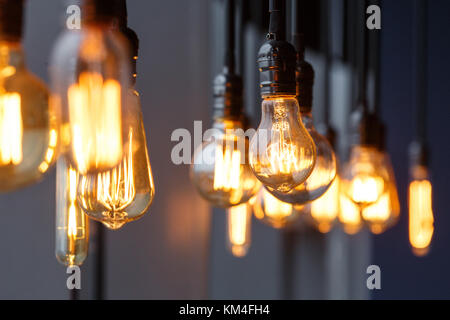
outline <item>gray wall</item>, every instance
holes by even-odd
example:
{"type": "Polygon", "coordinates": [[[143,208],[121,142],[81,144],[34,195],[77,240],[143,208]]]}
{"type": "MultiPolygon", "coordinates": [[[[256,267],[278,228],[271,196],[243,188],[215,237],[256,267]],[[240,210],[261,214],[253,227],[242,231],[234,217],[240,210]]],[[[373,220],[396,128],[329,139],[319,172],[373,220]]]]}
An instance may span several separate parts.
{"type": "MultiPolygon", "coordinates": [[[[129,24],[137,33],[140,39],[140,52],[137,87],[141,94],[143,111],[150,157],[156,188],[156,196],[148,215],[116,232],[107,231],[107,257],[106,262],[107,298],[206,298],[207,292],[209,217],[209,208],[196,194],[189,181],[187,166],[174,166],[169,159],[173,144],[169,139],[174,128],[192,128],[193,120],[205,120],[208,116],[209,79],[208,14],[208,0],[175,1],[148,1],[128,0],[129,24]]],[[[0,195],[0,210],[2,231],[0,235],[0,298],[15,299],[21,298],[30,299],[64,299],[69,296],[65,287],[66,277],[65,268],[57,263],[54,254],[55,175],[53,169],[42,182],[16,192],[0,195]]],[[[24,43],[28,67],[41,78],[47,81],[48,58],[54,41],[64,25],[65,5],[77,1],[32,0],[27,3],[26,27],[24,43]]],[[[92,297],[92,256],[82,267],[83,288],[82,298],[92,297]]]]}

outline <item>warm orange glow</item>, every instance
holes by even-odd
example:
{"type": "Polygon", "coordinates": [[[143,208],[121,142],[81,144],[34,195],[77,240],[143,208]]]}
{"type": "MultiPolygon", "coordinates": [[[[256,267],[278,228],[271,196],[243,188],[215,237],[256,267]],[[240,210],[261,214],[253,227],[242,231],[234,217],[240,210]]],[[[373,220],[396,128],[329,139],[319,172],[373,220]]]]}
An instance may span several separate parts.
{"type": "MultiPolygon", "coordinates": [[[[224,150],[222,144],[217,144],[215,154],[214,181],[214,190],[220,190],[226,192],[231,192],[235,191],[239,189],[241,170],[241,154],[239,150],[235,150],[231,147],[227,143],[224,150]]],[[[231,202],[235,202],[232,199],[231,202]]]]}
{"type": "Polygon", "coordinates": [[[0,95],[0,165],[7,165],[11,164],[16,165],[22,162],[23,156],[22,148],[23,128],[21,109],[21,96],[17,93],[4,93],[0,95]]]}
{"type": "Polygon", "coordinates": [[[361,175],[354,178],[350,184],[350,188],[349,193],[355,203],[362,204],[370,204],[376,202],[380,197],[384,189],[384,182],[382,178],[378,177],[363,175],[361,175]]]}
{"type": "Polygon", "coordinates": [[[77,181],[77,174],[75,170],[69,168],[68,182],[69,186],[68,197],[69,202],[68,215],[68,220],[67,235],[72,242],[77,235],[77,227],[78,229],[77,223],[75,203],[76,203],[77,181]]]}
{"type": "Polygon", "coordinates": [[[386,193],[381,196],[377,202],[369,206],[362,209],[362,216],[365,221],[368,222],[370,230],[375,234],[379,234],[383,232],[386,228],[389,221],[391,217],[393,208],[392,207],[389,193],[386,193]]]}
{"type": "Polygon", "coordinates": [[[348,234],[356,234],[362,227],[362,220],[360,215],[360,211],[357,205],[356,205],[348,198],[344,194],[340,194],[339,199],[340,203],[339,220],[341,223],[345,232],[348,234]]]}
{"type": "Polygon", "coordinates": [[[417,180],[411,182],[409,186],[409,239],[412,247],[417,255],[423,255],[427,253],[434,231],[434,220],[432,208],[432,186],[429,180],[417,180]]]}
{"type": "Polygon", "coordinates": [[[251,204],[245,203],[240,205],[231,207],[227,209],[228,219],[228,239],[231,251],[234,256],[238,257],[242,257],[247,253],[248,247],[250,243],[250,234],[251,212],[251,204]]]}
{"type": "MultiPolygon", "coordinates": [[[[130,128],[128,148],[129,149],[120,165],[109,171],[97,174],[97,201],[103,205],[109,212],[116,212],[124,210],[134,199],[136,194],[133,169],[133,132],[130,128]]],[[[85,179],[82,179],[82,184],[86,183],[85,179]]],[[[82,190],[86,190],[85,186],[82,186],[82,190]]]]}
{"type": "Polygon", "coordinates": [[[320,232],[325,233],[329,232],[335,219],[336,219],[339,213],[339,178],[337,175],[336,177],[327,191],[321,197],[316,200],[311,202],[310,207],[311,212],[311,216],[315,221],[320,232]]]}
{"type": "Polygon", "coordinates": [[[264,205],[265,214],[270,218],[276,220],[282,220],[287,217],[291,215],[293,210],[293,206],[291,204],[283,202],[278,199],[264,189],[263,193],[264,205]]]}
{"type": "Polygon", "coordinates": [[[80,75],[78,84],[71,85],[68,90],[69,114],[73,147],[72,152],[80,173],[85,174],[88,170],[103,168],[110,168],[116,165],[122,157],[122,140],[121,135],[122,131],[121,116],[121,91],[120,84],[115,80],[110,79],[105,81],[101,75],[97,73],[83,72],[80,75]]]}
{"type": "Polygon", "coordinates": [[[44,161],[38,167],[39,171],[43,173],[46,172],[49,167],[50,163],[52,163],[56,153],[57,142],[58,138],[58,134],[56,130],[55,129],[51,129],[49,133],[49,142],[47,151],[45,157],[44,161]]]}

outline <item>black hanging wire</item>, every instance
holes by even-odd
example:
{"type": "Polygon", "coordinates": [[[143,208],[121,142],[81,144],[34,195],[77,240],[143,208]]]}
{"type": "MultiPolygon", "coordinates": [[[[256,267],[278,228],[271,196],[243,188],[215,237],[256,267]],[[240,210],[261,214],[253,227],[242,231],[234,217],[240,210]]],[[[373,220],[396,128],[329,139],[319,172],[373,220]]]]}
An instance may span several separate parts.
{"type": "Polygon", "coordinates": [[[413,66],[414,73],[413,77],[414,81],[414,87],[415,97],[413,104],[415,111],[415,140],[421,143],[425,143],[426,139],[426,130],[427,114],[426,110],[427,106],[427,68],[427,52],[428,48],[427,37],[427,14],[428,16],[427,0],[415,0],[414,5],[414,16],[415,26],[413,39],[415,39],[415,43],[413,56],[414,61],[413,66]]]}
{"type": "Polygon", "coordinates": [[[321,18],[322,16],[321,25],[321,47],[325,58],[324,65],[324,72],[325,76],[324,87],[324,99],[323,118],[322,122],[327,126],[329,126],[330,120],[330,70],[331,60],[330,43],[331,37],[329,36],[330,32],[330,27],[329,22],[331,18],[331,14],[329,8],[330,5],[328,0],[321,0],[321,18]]]}
{"type": "Polygon", "coordinates": [[[225,27],[225,45],[226,43],[225,59],[224,63],[225,67],[229,73],[234,73],[236,64],[235,53],[235,21],[234,16],[235,0],[225,0],[225,20],[226,18],[225,27]]]}
{"type": "MultiPolygon", "coordinates": [[[[374,96],[373,113],[379,116],[380,109],[381,105],[381,48],[381,29],[379,30],[372,30],[370,40],[371,46],[370,50],[371,56],[371,62],[374,78],[374,96]]],[[[381,0],[372,1],[381,8],[381,0]]]]}
{"type": "Polygon", "coordinates": [[[285,1],[281,0],[270,0],[269,3],[270,20],[269,25],[269,33],[268,35],[269,39],[280,40],[285,40],[286,35],[285,12],[285,1]]]}
{"type": "Polygon", "coordinates": [[[357,42],[358,53],[357,56],[358,82],[358,104],[361,106],[364,113],[368,113],[367,104],[367,86],[368,64],[368,47],[369,43],[368,39],[369,35],[368,33],[368,29],[365,24],[365,15],[366,1],[365,0],[361,1],[358,1],[357,6],[358,27],[357,42]]]}

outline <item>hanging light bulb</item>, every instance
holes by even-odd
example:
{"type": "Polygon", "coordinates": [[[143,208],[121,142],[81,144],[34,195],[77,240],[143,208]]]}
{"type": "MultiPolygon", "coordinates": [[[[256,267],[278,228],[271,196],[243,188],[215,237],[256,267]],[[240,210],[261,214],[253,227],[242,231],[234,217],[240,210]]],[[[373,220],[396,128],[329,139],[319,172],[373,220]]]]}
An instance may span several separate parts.
{"type": "Polygon", "coordinates": [[[227,246],[231,253],[236,257],[244,257],[247,253],[249,249],[251,241],[251,227],[252,207],[256,198],[252,198],[246,203],[235,206],[233,206],[227,209],[227,246]]]}
{"type": "Polygon", "coordinates": [[[284,40],[284,22],[281,1],[271,0],[270,5],[270,23],[268,41],[263,44],[258,53],[258,62],[260,73],[260,81],[261,95],[263,99],[261,122],[250,143],[250,165],[257,178],[266,186],[281,192],[287,192],[304,182],[312,172],[316,158],[316,150],[313,140],[301,121],[298,103],[296,99],[295,67],[296,63],[296,56],[294,47],[284,40]]]}
{"type": "Polygon", "coordinates": [[[336,158],[332,147],[326,138],[317,131],[313,124],[312,111],[313,86],[314,80],[314,70],[310,63],[304,61],[304,55],[303,36],[299,34],[294,34],[294,43],[296,44],[297,52],[296,84],[297,100],[299,104],[302,122],[307,130],[313,141],[317,151],[315,164],[310,176],[304,182],[287,192],[281,192],[268,186],[267,189],[276,197],[282,201],[297,205],[302,205],[308,202],[316,199],[323,195],[328,189],[336,176],[336,158]]]}
{"type": "Polygon", "coordinates": [[[387,189],[374,204],[364,207],[361,212],[362,218],[373,234],[379,234],[383,232],[388,228],[394,225],[398,220],[400,213],[400,207],[394,173],[388,153],[381,151],[381,154],[383,167],[387,169],[388,173],[388,184],[387,189]]]}
{"type": "Polygon", "coordinates": [[[56,158],[58,137],[56,130],[57,126],[55,114],[48,107],[48,92],[44,84],[26,69],[21,43],[23,10],[23,0],[2,0],[0,4],[0,191],[10,191],[39,180],[56,158]]]}
{"type": "Polygon", "coordinates": [[[260,187],[260,183],[254,176],[248,163],[248,139],[244,132],[247,127],[245,118],[242,111],[243,107],[242,94],[242,78],[234,73],[235,66],[234,47],[234,1],[226,0],[226,9],[227,23],[225,65],[222,73],[217,76],[214,81],[214,123],[212,136],[195,150],[191,168],[191,179],[201,196],[217,207],[228,207],[245,203],[256,194],[260,187]]]}
{"type": "Polygon", "coordinates": [[[127,27],[124,31],[131,43],[133,51],[132,58],[133,73],[131,75],[131,86],[128,90],[126,103],[129,111],[134,116],[126,127],[127,131],[127,139],[124,145],[123,157],[120,163],[112,169],[105,172],[80,175],[78,186],[78,203],[87,214],[94,219],[100,221],[110,229],[118,229],[128,222],[136,220],[145,214],[154,197],[155,190],[147,148],[146,137],[143,122],[139,95],[134,86],[136,78],[136,65],[138,53],[138,39],[135,33],[127,27]]]}
{"type": "Polygon", "coordinates": [[[55,45],[51,61],[51,74],[53,91],[52,102],[55,108],[60,111],[62,121],[61,134],[62,147],[71,165],[81,174],[96,173],[112,169],[122,161],[129,138],[131,124],[139,116],[134,108],[127,106],[127,91],[130,86],[130,76],[129,47],[126,40],[118,29],[114,27],[113,20],[123,13],[124,0],[107,1],[103,0],[83,0],[83,27],[79,30],[68,30],[64,32],[55,45]]]}
{"type": "Polygon", "coordinates": [[[434,232],[434,217],[432,205],[432,184],[430,180],[429,171],[427,167],[427,152],[424,142],[413,142],[410,147],[411,164],[409,190],[408,196],[409,216],[409,240],[414,254],[418,256],[425,256],[428,252],[434,232]]]}
{"type": "Polygon", "coordinates": [[[81,265],[87,257],[89,241],[89,223],[88,219],[76,202],[78,173],[72,167],[68,166],[64,158],[60,158],[57,163],[56,190],[56,241],[55,252],[58,261],[66,266],[81,265]]]}
{"type": "Polygon", "coordinates": [[[268,225],[277,229],[287,227],[294,224],[298,219],[302,211],[295,209],[293,205],[285,202],[283,202],[275,197],[268,191],[263,187],[262,187],[256,196],[253,206],[253,210],[255,217],[263,222],[268,225]]]}

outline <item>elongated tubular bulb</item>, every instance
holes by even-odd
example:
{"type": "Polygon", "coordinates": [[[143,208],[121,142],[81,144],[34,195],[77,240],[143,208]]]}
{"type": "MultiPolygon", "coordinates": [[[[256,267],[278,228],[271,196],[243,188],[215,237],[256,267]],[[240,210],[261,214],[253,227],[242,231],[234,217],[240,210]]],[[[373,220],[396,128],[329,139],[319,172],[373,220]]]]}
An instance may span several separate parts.
{"type": "Polygon", "coordinates": [[[343,191],[349,199],[362,208],[369,205],[376,203],[381,196],[389,189],[389,173],[382,161],[382,157],[376,147],[366,146],[353,146],[351,152],[349,161],[344,167],[342,175],[343,191]]]}
{"type": "Polygon", "coordinates": [[[266,186],[281,192],[287,192],[304,182],[310,175],[314,167],[316,159],[316,149],[313,141],[300,119],[300,114],[297,100],[293,97],[288,96],[282,97],[268,97],[263,100],[262,107],[262,115],[261,122],[255,134],[252,138],[250,144],[250,165],[257,178],[266,186]]]}
{"type": "Polygon", "coordinates": [[[400,213],[400,207],[395,177],[391,162],[389,156],[386,152],[381,153],[383,167],[387,169],[388,173],[387,187],[387,191],[381,195],[381,197],[373,204],[363,208],[361,214],[365,223],[374,234],[380,234],[390,227],[392,227],[398,220],[400,213]]]}
{"type": "Polygon", "coordinates": [[[44,83],[28,71],[25,65],[24,56],[21,43],[22,31],[23,1],[3,0],[0,4],[0,191],[10,191],[38,181],[54,162],[57,156],[57,148],[58,140],[57,129],[58,125],[56,116],[49,107],[49,95],[44,83]]]}
{"type": "Polygon", "coordinates": [[[251,242],[251,228],[252,208],[255,198],[251,198],[248,202],[235,206],[229,207],[227,210],[227,246],[230,252],[236,257],[244,257],[247,253],[249,249],[251,242]]]}
{"type": "Polygon", "coordinates": [[[274,196],[283,201],[296,205],[303,205],[320,197],[328,190],[336,176],[336,158],[332,147],[326,138],[317,132],[314,126],[311,114],[307,113],[308,114],[302,114],[303,123],[311,136],[316,147],[317,154],[314,167],[311,174],[305,181],[288,192],[282,192],[275,190],[270,187],[267,188],[274,196]]]}
{"type": "Polygon", "coordinates": [[[264,223],[274,228],[278,229],[292,226],[297,222],[300,215],[301,215],[301,211],[295,210],[293,205],[288,203],[283,202],[275,197],[268,191],[263,187],[262,187],[256,196],[253,205],[253,211],[256,218],[260,220],[264,223]]]}
{"type": "Polygon", "coordinates": [[[191,179],[199,192],[204,198],[214,205],[220,207],[228,207],[245,203],[256,194],[260,187],[260,184],[253,174],[248,164],[248,139],[244,134],[242,122],[237,120],[216,119],[213,130],[214,132],[210,140],[205,142],[197,148],[194,153],[191,168],[191,179]]]}
{"type": "Polygon", "coordinates": [[[59,113],[62,122],[61,129],[62,150],[67,157],[70,164],[81,174],[98,173],[112,169],[121,162],[128,139],[128,129],[131,123],[136,116],[135,111],[127,105],[127,91],[130,86],[131,70],[130,65],[131,57],[129,44],[119,30],[114,29],[113,20],[114,16],[111,12],[99,10],[111,7],[119,0],[109,2],[94,0],[84,0],[85,18],[81,30],[66,30],[57,41],[52,54],[50,71],[52,86],[52,104],[59,113]]]}
{"type": "Polygon", "coordinates": [[[56,186],[56,218],[55,251],[57,259],[61,264],[68,266],[81,265],[87,257],[89,242],[89,223],[88,219],[77,203],[77,187],[78,173],[73,168],[69,166],[64,158],[60,158],[57,163],[56,186]]]}
{"type": "Polygon", "coordinates": [[[111,229],[118,229],[128,222],[133,221],[143,216],[147,211],[154,197],[155,190],[149,158],[138,93],[133,88],[128,91],[128,105],[136,116],[127,129],[127,139],[122,160],[117,166],[110,170],[96,174],[80,175],[77,192],[78,203],[90,217],[101,222],[111,229]]]}
{"type": "Polygon", "coordinates": [[[411,168],[411,181],[409,185],[409,199],[408,203],[409,207],[409,240],[414,254],[418,256],[425,256],[429,251],[429,249],[434,232],[434,218],[432,206],[432,185],[430,181],[428,170],[424,165],[417,165],[411,168]]]}

